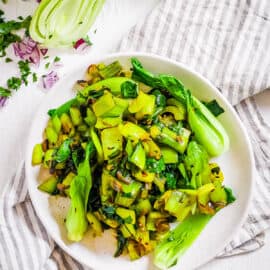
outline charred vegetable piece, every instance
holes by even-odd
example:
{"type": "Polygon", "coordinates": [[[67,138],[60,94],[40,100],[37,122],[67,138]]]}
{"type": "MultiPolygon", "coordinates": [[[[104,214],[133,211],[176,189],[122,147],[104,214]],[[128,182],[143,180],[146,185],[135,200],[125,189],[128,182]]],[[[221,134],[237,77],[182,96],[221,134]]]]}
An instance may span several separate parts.
{"type": "Polygon", "coordinates": [[[42,191],[46,192],[50,194],[52,194],[56,191],[57,187],[58,180],[57,179],[55,176],[52,176],[50,177],[38,186],[38,189],[42,191]]]}
{"type": "Polygon", "coordinates": [[[110,78],[115,76],[120,72],[122,68],[119,62],[120,61],[115,61],[110,64],[99,69],[99,74],[105,79],[110,78]]]}
{"type": "Polygon", "coordinates": [[[84,119],[85,123],[86,123],[90,126],[94,125],[96,123],[97,119],[93,111],[89,108],[87,108],[86,115],[86,117],[84,119]]]}
{"type": "Polygon", "coordinates": [[[101,141],[104,155],[104,159],[107,160],[111,158],[113,156],[119,155],[122,151],[122,136],[119,131],[117,127],[112,127],[114,128],[108,128],[101,131],[101,141]]]}
{"type": "Polygon", "coordinates": [[[130,162],[131,162],[136,165],[136,166],[142,170],[145,168],[146,159],[146,155],[144,150],[142,144],[139,142],[136,146],[133,153],[130,158],[130,162]]]}
{"type": "Polygon", "coordinates": [[[113,97],[111,93],[107,92],[107,93],[103,95],[103,96],[98,99],[98,101],[93,104],[93,108],[92,106],[94,112],[97,117],[104,115],[107,111],[108,112],[115,107],[115,103],[113,97]]]}
{"type": "Polygon", "coordinates": [[[123,136],[128,139],[135,140],[135,141],[148,139],[150,137],[148,133],[142,128],[135,124],[130,122],[126,122],[125,124],[120,124],[118,127],[122,136],[123,136]]]}
{"type": "Polygon", "coordinates": [[[70,110],[70,114],[72,122],[74,126],[79,126],[82,122],[82,117],[79,109],[75,107],[71,107],[70,110]]]}
{"type": "Polygon", "coordinates": [[[123,83],[130,82],[137,84],[137,83],[129,78],[123,77],[112,77],[114,78],[109,78],[98,82],[87,87],[80,92],[83,96],[88,96],[90,91],[93,90],[98,90],[98,91],[105,88],[105,89],[107,88],[115,95],[120,95],[121,93],[121,87],[123,83]]]}
{"type": "Polygon", "coordinates": [[[92,140],[97,152],[97,159],[99,164],[102,164],[104,160],[104,155],[102,147],[98,136],[94,129],[94,127],[91,127],[90,130],[90,132],[92,140]]]}
{"type": "Polygon", "coordinates": [[[49,143],[53,144],[57,144],[56,143],[58,139],[58,136],[55,130],[51,127],[47,127],[45,131],[46,135],[47,140],[48,138],[49,143]]]}
{"type": "Polygon", "coordinates": [[[92,213],[88,212],[86,215],[88,221],[90,226],[93,230],[94,234],[97,236],[101,236],[103,231],[102,226],[100,222],[96,216],[92,213]]]}
{"type": "Polygon", "coordinates": [[[150,133],[153,139],[158,141],[160,143],[169,146],[177,151],[178,152],[183,154],[186,149],[188,144],[190,133],[187,129],[183,129],[183,133],[178,135],[178,134],[166,127],[162,127],[155,125],[150,127],[150,133]]]}

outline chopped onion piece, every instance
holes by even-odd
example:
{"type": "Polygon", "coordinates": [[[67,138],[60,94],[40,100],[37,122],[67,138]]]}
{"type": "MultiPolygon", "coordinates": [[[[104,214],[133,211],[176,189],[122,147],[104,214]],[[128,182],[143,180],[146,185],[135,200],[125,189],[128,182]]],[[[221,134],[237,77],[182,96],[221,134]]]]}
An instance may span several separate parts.
{"type": "Polygon", "coordinates": [[[40,62],[40,54],[39,49],[36,42],[34,41],[29,37],[25,37],[21,42],[17,42],[13,44],[14,54],[24,60],[28,60],[30,62],[38,66],[40,62]]]}
{"type": "Polygon", "coordinates": [[[55,83],[59,80],[58,74],[54,71],[52,71],[46,75],[43,75],[42,77],[42,81],[44,89],[49,89],[53,87],[55,83]]]}
{"type": "Polygon", "coordinates": [[[47,54],[48,50],[47,48],[40,48],[40,51],[43,56],[45,56],[47,54]]]}
{"type": "Polygon", "coordinates": [[[88,48],[90,47],[85,41],[82,37],[81,39],[80,39],[75,43],[73,47],[77,50],[79,51],[83,51],[88,48]]]}
{"type": "Polygon", "coordinates": [[[0,97],[0,108],[4,107],[6,102],[8,98],[6,97],[0,97]]]}

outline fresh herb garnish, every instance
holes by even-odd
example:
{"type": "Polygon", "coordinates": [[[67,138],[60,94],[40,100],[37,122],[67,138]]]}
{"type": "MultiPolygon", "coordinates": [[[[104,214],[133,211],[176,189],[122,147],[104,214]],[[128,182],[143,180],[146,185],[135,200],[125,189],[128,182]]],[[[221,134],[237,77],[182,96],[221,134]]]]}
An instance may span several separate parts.
{"type": "Polygon", "coordinates": [[[61,58],[57,56],[54,58],[54,62],[58,62],[62,59],[61,58]]]}
{"type": "Polygon", "coordinates": [[[48,69],[50,65],[50,63],[48,61],[45,65],[45,68],[48,69]]]}
{"type": "Polygon", "coordinates": [[[17,90],[20,88],[22,81],[20,78],[16,77],[12,77],[8,79],[7,82],[8,89],[17,90]]]}
{"type": "Polygon", "coordinates": [[[4,13],[1,9],[0,12],[0,57],[2,57],[6,56],[6,50],[9,46],[11,44],[15,42],[21,41],[21,37],[13,32],[22,29],[28,30],[31,19],[31,16],[29,16],[24,19],[20,21],[16,21],[14,20],[6,21],[3,17],[4,13]]]}
{"type": "Polygon", "coordinates": [[[13,62],[13,60],[11,58],[7,57],[6,59],[5,57],[5,62],[8,63],[13,62]]]}
{"type": "Polygon", "coordinates": [[[32,73],[32,82],[37,82],[37,74],[36,73],[32,73]]]}
{"type": "Polygon", "coordinates": [[[20,60],[18,63],[18,65],[21,75],[21,79],[27,87],[28,83],[28,79],[27,81],[28,76],[32,73],[31,72],[29,65],[29,62],[27,60],[25,61],[20,60]]]}
{"type": "Polygon", "coordinates": [[[0,86],[0,97],[9,97],[11,95],[11,91],[7,89],[0,86]]]}

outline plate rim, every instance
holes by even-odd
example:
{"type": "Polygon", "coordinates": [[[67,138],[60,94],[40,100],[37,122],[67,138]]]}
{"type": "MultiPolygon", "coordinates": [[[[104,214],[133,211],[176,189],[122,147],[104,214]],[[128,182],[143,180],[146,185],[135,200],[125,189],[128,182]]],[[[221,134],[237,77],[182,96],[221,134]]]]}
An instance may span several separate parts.
{"type": "MultiPolygon", "coordinates": [[[[251,203],[255,184],[255,160],[250,138],[245,127],[236,111],[227,99],[217,88],[211,81],[196,71],[185,64],[169,58],[167,57],[152,53],[133,51],[128,51],[124,52],[121,52],[91,56],[87,56],[86,59],[67,72],[60,83],[55,85],[39,105],[39,108],[36,113],[37,116],[34,116],[28,134],[27,144],[26,145],[25,168],[27,187],[31,200],[33,206],[36,214],[39,219],[51,238],[68,254],[78,262],[97,270],[103,269],[93,265],[89,265],[84,258],[79,258],[74,254],[72,249],[61,240],[61,237],[57,237],[47,224],[46,220],[40,212],[36,203],[32,200],[34,191],[31,187],[31,160],[33,144],[30,134],[33,134],[34,126],[37,117],[42,109],[42,105],[55,95],[55,91],[64,83],[64,78],[70,77],[74,70],[79,70],[86,63],[96,63],[108,60],[108,59],[120,57],[141,57],[152,58],[155,60],[167,62],[176,66],[176,67],[187,71],[204,82],[226,105],[230,110],[230,112],[237,121],[240,126],[241,131],[244,135],[247,143],[247,151],[249,155],[250,165],[250,186],[249,193],[247,197],[247,201],[240,219],[233,231],[222,244],[219,245],[217,249],[216,255],[220,253],[240,230],[245,220],[246,220],[251,203]]],[[[200,265],[201,267],[216,257],[212,257],[210,258],[205,258],[200,265]]]]}

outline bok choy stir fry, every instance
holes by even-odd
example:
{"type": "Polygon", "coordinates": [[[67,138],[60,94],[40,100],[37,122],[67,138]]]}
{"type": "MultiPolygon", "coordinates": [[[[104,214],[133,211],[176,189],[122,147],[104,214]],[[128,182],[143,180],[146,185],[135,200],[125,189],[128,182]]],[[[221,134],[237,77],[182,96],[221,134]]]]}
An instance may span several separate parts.
{"type": "Polygon", "coordinates": [[[115,232],[117,243],[115,258],[123,253],[128,254],[131,260],[137,259],[154,250],[155,264],[161,268],[166,268],[174,265],[179,257],[191,244],[212,216],[219,210],[235,200],[231,189],[223,185],[224,176],[219,165],[210,161],[211,157],[220,155],[229,148],[229,140],[226,132],[215,116],[224,111],[215,100],[208,103],[203,103],[194,97],[177,78],[169,75],[155,75],[143,68],[142,64],[135,58],[131,58],[132,69],[127,71],[116,61],[108,65],[100,64],[88,67],[86,80],[78,81],[79,90],[75,98],[48,112],[50,118],[44,132],[44,139],[40,144],[36,144],[33,150],[32,163],[48,169],[51,176],[39,185],[39,189],[52,195],[66,196],[70,198],[70,207],[65,221],[68,238],[72,241],[80,241],[89,228],[95,236],[101,236],[104,230],[111,229],[115,232]],[[175,222],[179,223],[174,230],[170,230],[170,225],[175,222]]]}

